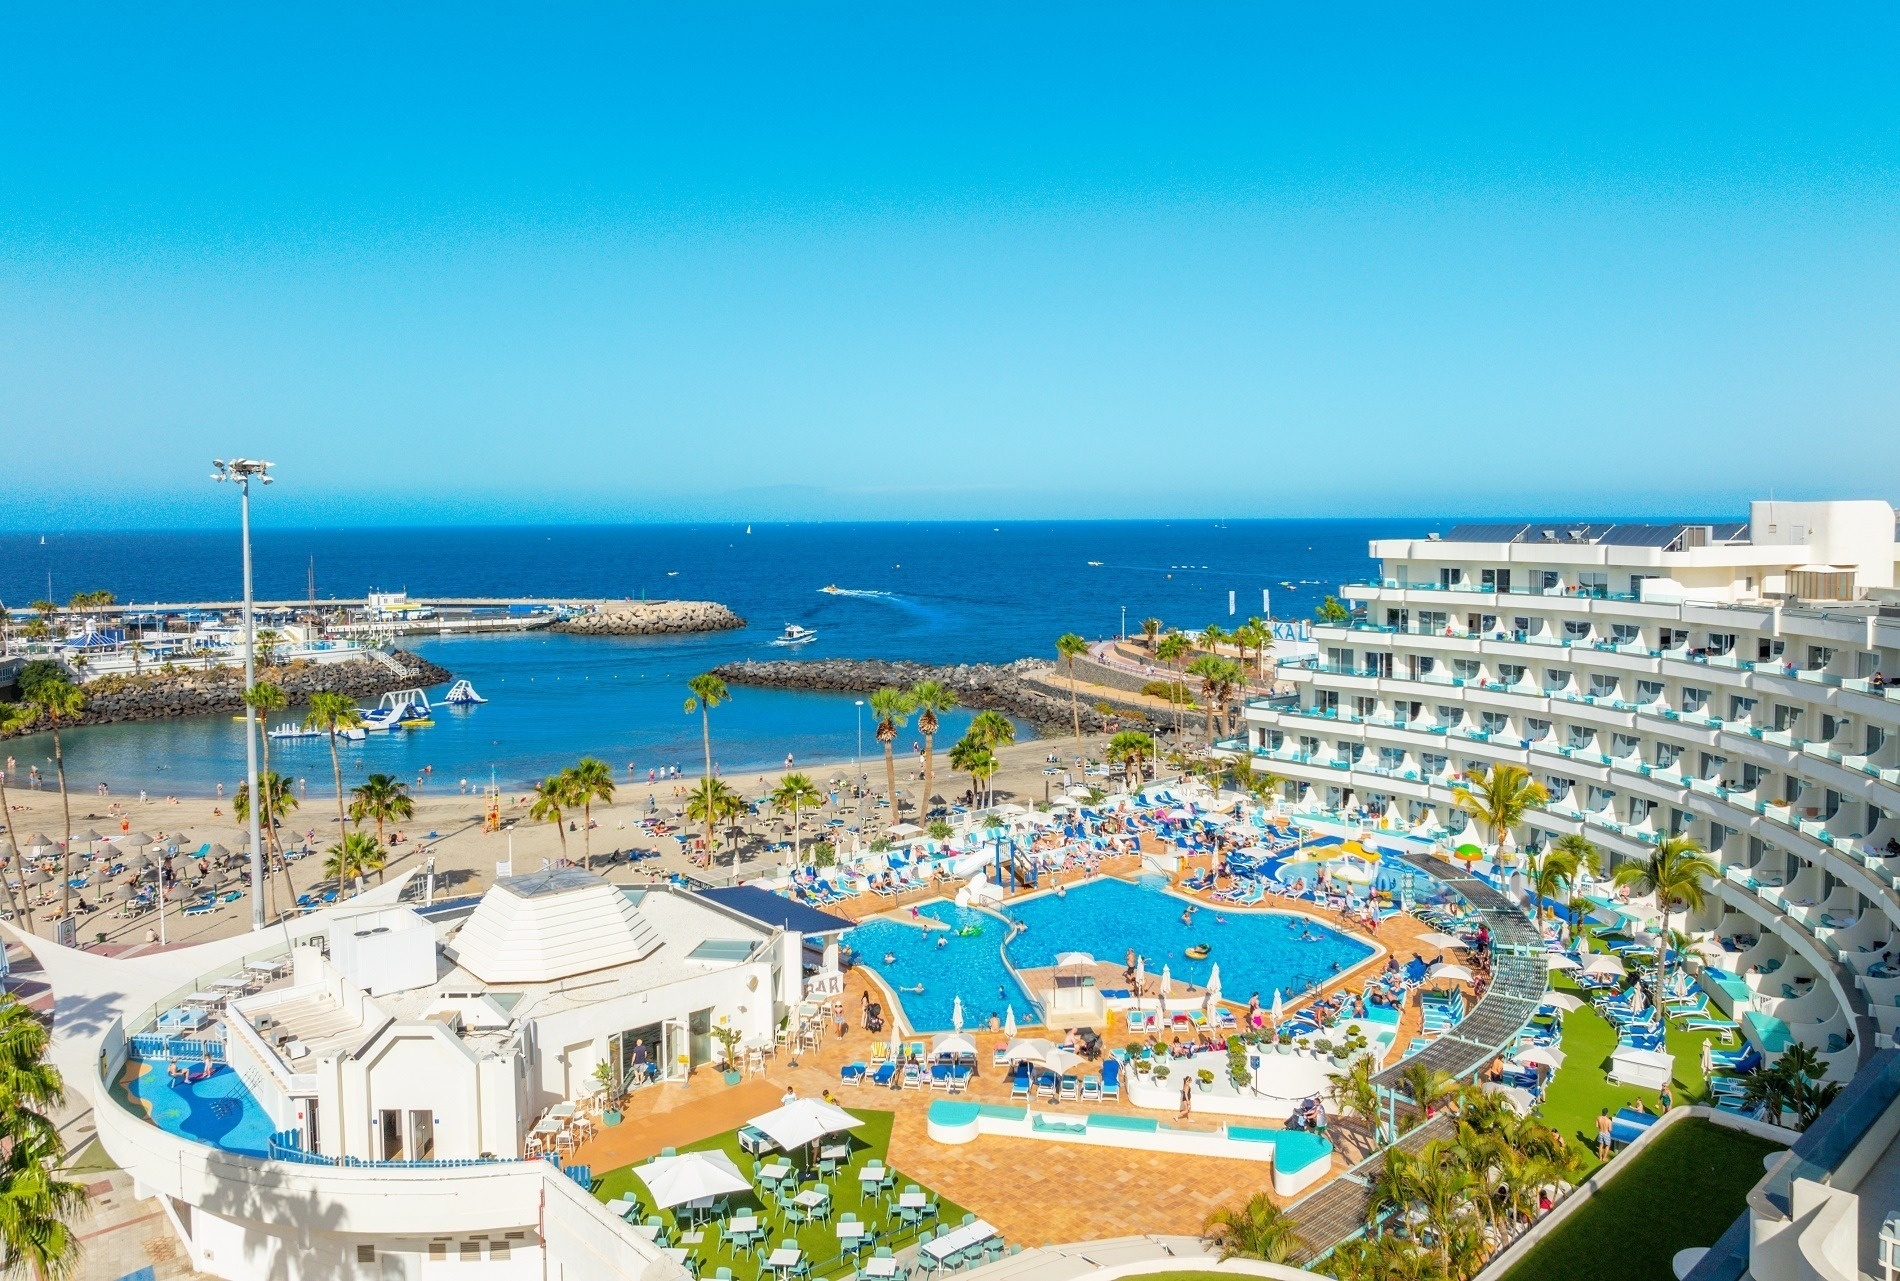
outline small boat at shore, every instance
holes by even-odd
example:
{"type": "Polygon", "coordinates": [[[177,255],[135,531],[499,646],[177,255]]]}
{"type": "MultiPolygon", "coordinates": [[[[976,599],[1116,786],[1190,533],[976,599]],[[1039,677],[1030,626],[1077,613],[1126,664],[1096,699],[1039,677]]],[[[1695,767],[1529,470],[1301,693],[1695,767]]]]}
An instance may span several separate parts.
{"type": "Polygon", "coordinates": [[[818,632],[814,629],[806,628],[793,623],[788,623],[783,632],[769,643],[779,646],[790,646],[803,644],[816,639],[818,632]]]}

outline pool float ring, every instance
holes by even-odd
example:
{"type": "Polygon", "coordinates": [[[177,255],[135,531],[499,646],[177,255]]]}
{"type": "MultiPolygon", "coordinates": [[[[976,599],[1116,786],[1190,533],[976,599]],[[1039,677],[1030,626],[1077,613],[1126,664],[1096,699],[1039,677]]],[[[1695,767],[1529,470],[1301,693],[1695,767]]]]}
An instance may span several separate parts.
{"type": "Polygon", "coordinates": [[[1183,953],[1187,958],[1195,960],[1205,959],[1211,952],[1211,944],[1198,944],[1187,947],[1183,953]]]}
{"type": "Polygon", "coordinates": [[[981,935],[983,931],[980,925],[971,924],[960,927],[955,931],[958,937],[973,937],[981,935]]]}

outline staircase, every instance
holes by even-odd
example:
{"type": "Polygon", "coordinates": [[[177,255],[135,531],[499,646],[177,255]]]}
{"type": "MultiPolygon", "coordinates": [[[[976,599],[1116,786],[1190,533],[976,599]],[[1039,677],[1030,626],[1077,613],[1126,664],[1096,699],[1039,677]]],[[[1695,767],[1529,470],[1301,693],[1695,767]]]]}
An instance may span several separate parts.
{"type": "Polygon", "coordinates": [[[365,652],[372,662],[382,667],[392,674],[405,680],[411,679],[412,674],[408,668],[388,653],[375,649],[366,649],[365,652]]]}

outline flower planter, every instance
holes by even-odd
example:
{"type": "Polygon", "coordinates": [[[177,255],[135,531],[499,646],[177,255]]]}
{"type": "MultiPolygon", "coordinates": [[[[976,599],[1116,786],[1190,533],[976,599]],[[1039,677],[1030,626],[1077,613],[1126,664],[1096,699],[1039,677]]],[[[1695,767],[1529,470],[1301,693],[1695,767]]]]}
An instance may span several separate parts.
{"type": "Polygon", "coordinates": [[[722,1075],[725,1082],[728,1086],[735,1086],[741,1083],[743,1078],[741,1072],[732,1069],[728,1069],[723,1071],[722,1075]]]}
{"type": "Polygon", "coordinates": [[[610,1109],[602,1113],[602,1125],[608,1127],[614,1127],[622,1122],[622,1114],[619,1110],[610,1109]]]}

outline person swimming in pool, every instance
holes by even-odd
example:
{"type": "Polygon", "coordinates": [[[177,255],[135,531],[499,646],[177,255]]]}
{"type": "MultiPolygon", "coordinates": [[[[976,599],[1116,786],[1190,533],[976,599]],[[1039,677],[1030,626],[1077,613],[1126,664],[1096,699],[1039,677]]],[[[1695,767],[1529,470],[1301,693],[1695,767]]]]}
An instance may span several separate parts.
{"type": "Polygon", "coordinates": [[[895,953],[887,951],[884,955],[883,962],[886,966],[893,966],[896,962],[895,953]]]}
{"type": "Polygon", "coordinates": [[[924,984],[920,983],[913,987],[901,988],[900,990],[908,994],[919,995],[923,993],[925,989],[924,984]]]}
{"type": "Polygon", "coordinates": [[[943,933],[939,933],[936,942],[936,946],[941,949],[947,946],[947,938],[943,933]]]}

